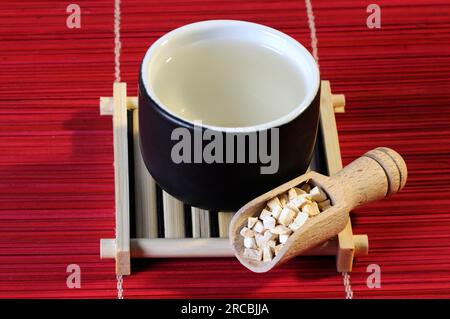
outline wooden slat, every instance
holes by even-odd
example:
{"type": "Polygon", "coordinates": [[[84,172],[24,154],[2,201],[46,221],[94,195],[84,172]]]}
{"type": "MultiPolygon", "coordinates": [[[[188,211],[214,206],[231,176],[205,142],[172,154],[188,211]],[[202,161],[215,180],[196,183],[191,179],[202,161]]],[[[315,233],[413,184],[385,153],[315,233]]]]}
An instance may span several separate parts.
{"type": "Polygon", "coordinates": [[[229,231],[229,227],[231,220],[235,213],[233,212],[218,212],[219,232],[219,237],[223,238],[228,237],[229,231]]]}
{"type": "Polygon", "coordinates": [[[129,210],[130,206],[129,199],[129,181],[128,158],[127,123],[127,107],[126,103],[127,93],[127,88],[126,83],[114,83],[113,91],[114,95],[113,126],[114,160],[115,192],[116,237],[116,273],[119,275],[130,275],[130,233],[129,210]]]}
{"type": "Polygon", "coordinates": [[[211,237],[210,226],[209,211],[194,207],[191,207],[192,225],[192,237],[195,238],[206,238],[211,237]]]}
{"type": "MultiPolygon", "coordinates": [[[[342,167],[342,162],[336,123],[335,116],[335,111],[333,106],[331,89],[329,81],[322,81],[321,86],[321,99],[320,122],[320,126],[323,138],[324,151],[329,175],[331,175],[339,171],[342,167]]],[[[342,232],[338,236],[338,241],[339,247],[336,261],[338,272],[348,272],[352,270],[354,251],[353,233],[352,232],[351,221],[350,219],[342,232]]]]}
{"type": "Polygon", "coordinates": [[[181,238],[185,237],[184,209],[184,204],[169,194],[163,191],[163,198],[164,220],[164,233],[166,238],[181,238]]]}
{"type": "MultiPolygon", "coordinates": [[[[186,257],[190,258],[195,257],[232,257],[234,254],[230,242],[227,238],[186,238],[180,239],[159,238],[155,239],[131,239],[131,256],[134,258],[173,258],[186,257]]],[[[338,243],[336,237],[314,248],[304,254],[304,256],[331,255],[335,255],[338,248],[338,243]]],[[[102,259],[114,258],[115,239],[101,239],[100,254],[102,259]]],[[[367,237],[363,235],[354,235],[354,241],[358,244],[356,253],[364,254],[367,247],[367,237]]]]}
{"type": "Polygon", "coordinates": [[[134,154],[135,198],[136,234],[137,238],[157,238],[158,236],[157,214],[156,199],[156,185],[154,180],[148,171],[144,163],[140,149],[138,117],[138,109],[133,109],[133,142],[134,154]]]}

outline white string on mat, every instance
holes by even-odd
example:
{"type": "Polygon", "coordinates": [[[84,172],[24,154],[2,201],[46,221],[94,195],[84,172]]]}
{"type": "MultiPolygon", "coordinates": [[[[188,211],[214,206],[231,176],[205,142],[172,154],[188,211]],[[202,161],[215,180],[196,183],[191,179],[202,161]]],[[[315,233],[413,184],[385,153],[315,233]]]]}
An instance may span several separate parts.
{"type": "Polygon", "coordinates": [[[345,288],[346,298],[347,299],[353,299],[353,293],[350,281],[350,276],[347,271],[342,273],[344,288],[345,288]]]}
{"type": "MultiPolygon", "coordinates": [[[[307,13],[309,29],[310,29],[310,33],[312,52],[313,56],[317,63],[320,68],[319,62],[318,49],[318,41],[316,31],[315,23],[315,19],[312,5],[311,0],[305,0],[305,4],[307,13]]],[[[342,275],[343,279],[343,283],[346,295],[346,299],[353,299],[353,293],[350,280],[350,276],[347,272],[343,272],[342,275]]]]}
{"type": "Polygon", "coordinates": [[[116,83],[121,81],[120,68],[120,56],[121,50],[120,29],[120,17],[121,13],[120,8],[120,0],[115,0],[114,15],[114,31],[115,37],[114,41],[115,45],[114,51],[115,59],[115,79],[116,83]]]}
{"type": "Polygon", "coordinates": [[[313,9],[312,5],[311,0],[305,0],[305,4],[307,13],[309,29],[310,29],[311,45],[313,51],[312,53],[318,65],[319,65],[318,49],[318,41],[316,33],[315,20],[313,9]]]}
{"type": "MultiPolygon", "coordinates": [[[[114,51],[115,73],[115,82],[121,82],[120,67],[120,55],[121,51],[120,28],[120,14],[121,16],[120,7],[120,0],[114,0],[114,36],[115,34],[114,43],[115,44],[114,51]]],[[[117,285],[116,284],[117,294],[117,299],[123,299],[123,275],[116,275],[117,285]]],[[[116,230],[116,238],[117,236],[117,228],[116,230]]]]}
{"type": "Polygon", "coordinates": [[[123,296],[123,276],[121,275],[116,275],[117,283],[117,299],[124,299],[123,296]]]}

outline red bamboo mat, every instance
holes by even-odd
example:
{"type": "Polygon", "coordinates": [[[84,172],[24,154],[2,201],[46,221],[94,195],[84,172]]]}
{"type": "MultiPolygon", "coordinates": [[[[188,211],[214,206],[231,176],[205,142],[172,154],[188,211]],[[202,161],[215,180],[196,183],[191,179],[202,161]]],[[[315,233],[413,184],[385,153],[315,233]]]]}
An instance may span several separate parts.
{"type": "MultiPolygon", "coordinates": [[[[66,24],[66,3],[58,1],[11,1],[0,5],[0,297],[84,297],[113,298],[117,296],[114,261],[99,260],[99,239],[114,237],[114,198],[112,136],[111,119],[98,116],[98,97],[111,95],[114,67],[113,1],[78,1],[82,14],[82,29],[67,29],[66,24]],[[81,289],[69,289],[66,285],[66,266],[73,263],[81,266],[81,289]]],[[[446,1],[377,1],[381,8],[381,29],[371,30],[366,25],[368,1],[333,1],[311,0],[317,32],[319,61],[323,78],[331,81],[334,92],[347,94],[346,113],[337,115],[342,154],[345,164],[370,149],[381,145],[396,149],[405,157],[409,170],[409,181],[404,191],[391,199],[354,211],[354,233],[368,233],[370,242],[370,255],[357,260],[350,279],[355,298],[380,297],[450,297],[450,83],[450,4],[446,1]],[[366,284],[368,264],[378,264],[381,268],[381,288],[369,289],[366,284]]],[[[124,298],[214,297],[298,298],[303,297],[345,298],[342,276],[336,272],[333,257],[297,258],[269,274],[259,275],[248,272],[233,259],[142,260],[133,262],[132,276],[124,277],[124,298]]],[[[165,32],[187,23],[207,19],[241,19],[265,24],[288,33],[309,48],[311,41],[304,1],[219,1],[181,0],[161,1],[127,0],[121,5],[121,32],[122,44],[121,67],[122,80],[128,82],[130,96],[135,92],[139,63],[148,45],[165,32]]]]}

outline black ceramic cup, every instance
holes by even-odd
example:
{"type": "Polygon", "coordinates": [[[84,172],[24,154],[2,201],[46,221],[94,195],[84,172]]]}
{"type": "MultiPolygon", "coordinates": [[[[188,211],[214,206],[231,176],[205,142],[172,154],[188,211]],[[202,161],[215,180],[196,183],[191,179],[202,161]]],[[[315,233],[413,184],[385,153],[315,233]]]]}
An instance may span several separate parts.
{"type": "Polygon", "coordinates": [[[312,157],[318,126],[320,95],[320,78],[317,64],[309,52],[297,41],[285,34],[266,26],[242,21],[212,20],[187,25],[170,32],[158,39],[146,52],[141,67],[139,81],[139,126],[142,155],[150,174],[165,191],[189,205],[215,211],[234,211],[253,198],[305,172],[312,157]]]}

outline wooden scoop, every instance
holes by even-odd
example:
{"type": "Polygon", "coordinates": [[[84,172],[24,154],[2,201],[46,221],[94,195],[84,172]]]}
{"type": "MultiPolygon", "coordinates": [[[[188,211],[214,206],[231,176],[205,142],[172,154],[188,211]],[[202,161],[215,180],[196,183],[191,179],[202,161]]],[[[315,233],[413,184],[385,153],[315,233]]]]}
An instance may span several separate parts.
{"type": "Polygon", "coordinates": [[[286,183],[262,195],[246,204],[236,213],[231,222],[229,232],[230,241],[236,256],[243,265],[254,272],[266,272],[278,265],[285,262],[294,257],[301,254],[336,235],[343,230],[348,220],[350,211],[359,206],[385,197],[401,190],[405,185],[407,178],[407,167],[401,156],[390,148],[380,147],[368,152],[348,165],[336,174],[330,177],[322,175],[316,172],[309,172],[286,183]],[[333,205],[316,216],[308,218],[305,224],[291,235],[277,255],[269,262],[249,260],[243,256],[244,247],[243,238],[240,234],[240,230],[247,224],[248,217],[258,216],[269,200],[308,180],[310,184],[318,186],[324,190],[333,205]]]}

